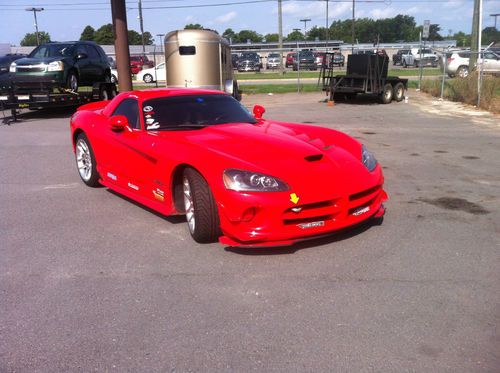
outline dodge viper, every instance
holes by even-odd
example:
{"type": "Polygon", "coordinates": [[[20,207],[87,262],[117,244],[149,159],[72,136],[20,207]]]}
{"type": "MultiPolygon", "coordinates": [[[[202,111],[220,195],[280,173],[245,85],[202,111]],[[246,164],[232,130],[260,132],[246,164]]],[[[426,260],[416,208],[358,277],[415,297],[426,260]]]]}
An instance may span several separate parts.
{"type": "Polygon", "coordinates": [[[190,233],[194,240],[200,243],[218,241],[224,245],[253,247],[290,245],[298,241],[328,234],[385,214],[383,203],[387,198],[383,185],[384,180],[381,167],[371,152],[356,140],[341,132],[314,125],[278,122],[262,118],[266,109],[258,105],[253,108],[253,115],[232,96],[213,90],[164,88],[121,93],[110,101],[101,101],[81,106],[71,118],[71,134],[78,172],[83,182],[92,187],[101,184],[164,215],[185,214],[190,233]]]}

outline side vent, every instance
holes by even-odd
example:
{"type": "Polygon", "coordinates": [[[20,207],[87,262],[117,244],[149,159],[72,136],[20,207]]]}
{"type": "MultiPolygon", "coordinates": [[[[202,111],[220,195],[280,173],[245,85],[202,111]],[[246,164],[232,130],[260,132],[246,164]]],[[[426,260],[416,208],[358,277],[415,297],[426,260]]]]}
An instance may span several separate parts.
{"type": "Polygon", "coordinates": [[[313,162],[321,160],[323,157],[323,155],[321,154],[313,154],[315,155],[311,155],[304,157],[305,160],[309,162],[313,162]]]}

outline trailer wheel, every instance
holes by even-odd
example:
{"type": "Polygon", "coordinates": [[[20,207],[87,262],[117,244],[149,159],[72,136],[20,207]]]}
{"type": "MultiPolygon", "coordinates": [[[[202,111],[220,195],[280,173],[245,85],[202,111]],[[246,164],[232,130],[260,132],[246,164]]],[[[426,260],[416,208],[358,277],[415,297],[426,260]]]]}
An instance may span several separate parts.
{"type": "Polygon", "coordinates": [[[404,98],[404,84],[400,82],[396,84],[393,89],[393,97],[396,102],[401,102],[404,98]]]}
{"type": "Polygon", "coordinates": [[[68,74],[67,83],[67,88],[74,92],[78,91],[78,84],[79,86],[78,78],[75,72],[73,71],[72,71],[68,74]]]}
{"type": "Polygon", "coordinates": [[[393,96],[393,92],[392,85],[389,83],[387,83],[384,87],[382,93],[380,97],[381,101],[381,103],[385,104],[389,104],[392,100],[393,96]]]}

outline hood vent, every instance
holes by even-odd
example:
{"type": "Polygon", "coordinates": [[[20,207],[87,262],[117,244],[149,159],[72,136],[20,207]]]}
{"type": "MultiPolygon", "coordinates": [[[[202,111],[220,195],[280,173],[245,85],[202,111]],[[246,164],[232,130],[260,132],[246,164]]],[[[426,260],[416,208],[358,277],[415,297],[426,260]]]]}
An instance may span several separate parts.
{"type": "Polygon", "coordinates": [[[321,154],[313,154],[315,155],[311,155],[304,157],[305,160],[309,162],[313,162],[321,160],[323,157],[323,155],[321,154]]]}

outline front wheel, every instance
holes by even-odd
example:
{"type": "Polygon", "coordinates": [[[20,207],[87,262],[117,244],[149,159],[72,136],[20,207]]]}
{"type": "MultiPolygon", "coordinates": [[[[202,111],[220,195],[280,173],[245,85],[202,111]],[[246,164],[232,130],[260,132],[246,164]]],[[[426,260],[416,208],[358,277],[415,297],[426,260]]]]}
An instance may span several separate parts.
{"type": "Polygon", "coordinates": [[[149,83],[153,82],[153,76],[150,74],[145,74],[143,78],[143,80],[145,83],[149,83]]]}
{"type": "Polygon", "coordinates": [[[91,187],[95,187],[99,186],[99,175],[97,171],[96,162],[94,154],[91,146],[89,141],[87,137],[84,133],[78,135],[76,143],[75,152],[76,162],[79,174],[82,180],[86,185],[91,187]]]}
{"type": "Polygon", "coordinates": [[[404,84],[400,82],[396,84],[393,89],[393,97],[396,102],[401,102],[404,98],[404,84]]]}
{"type": "Polygon", "coordinates": [[[220,225],[218,212],[214,197],[206,181],[201,174],[192,168],[188,168],[184,171],[183,180],[183,184],[184,206],[188,225],[190,233],[194,240],[199,243],[207,243],[216,241],[220,235],[220,225]]]}

